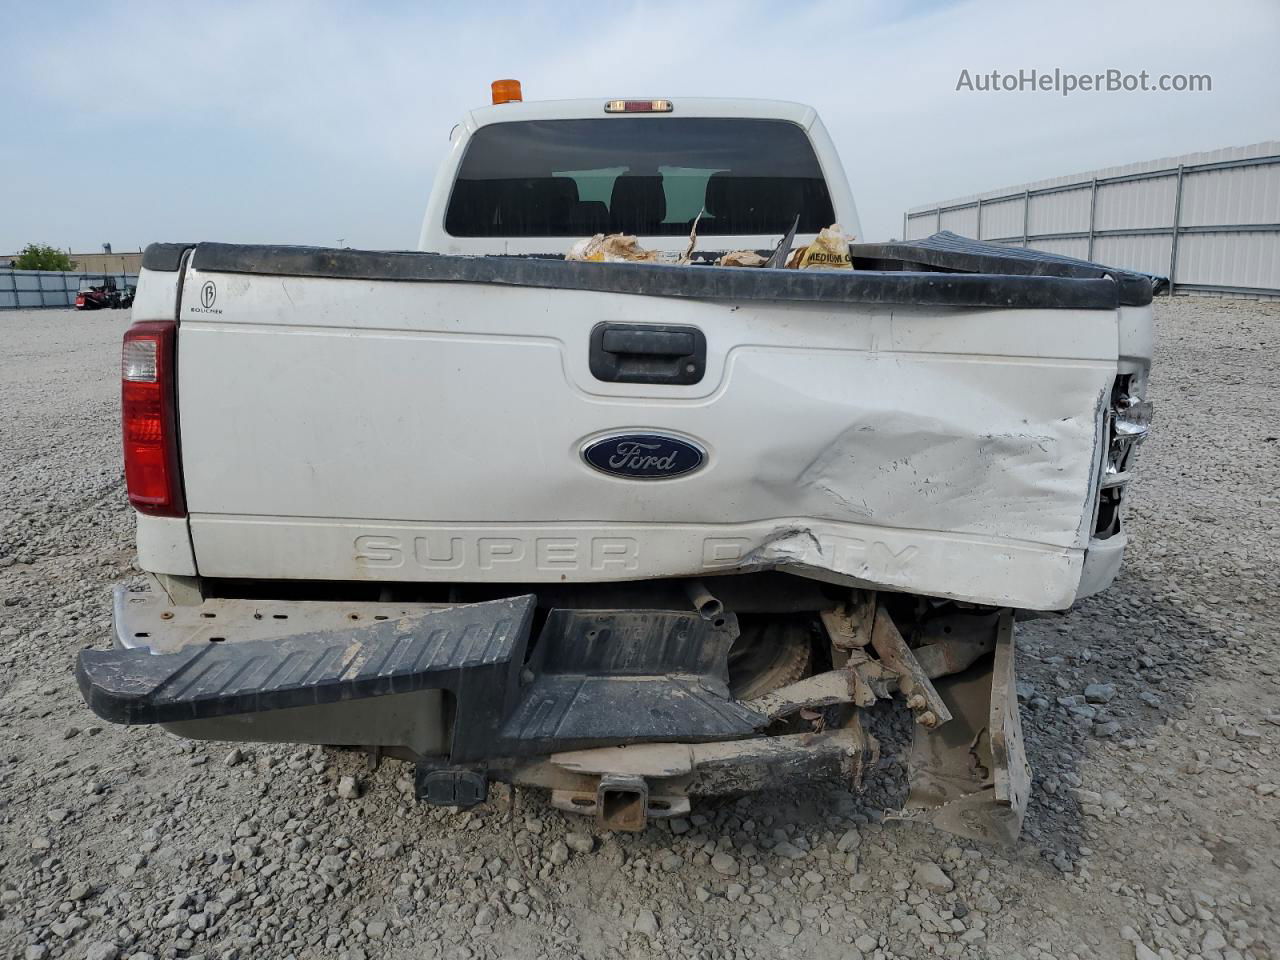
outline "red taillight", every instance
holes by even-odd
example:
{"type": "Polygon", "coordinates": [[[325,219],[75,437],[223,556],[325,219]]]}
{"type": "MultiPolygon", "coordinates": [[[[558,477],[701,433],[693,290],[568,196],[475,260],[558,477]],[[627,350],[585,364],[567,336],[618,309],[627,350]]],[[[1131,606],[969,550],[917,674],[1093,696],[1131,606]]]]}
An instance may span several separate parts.
{"type": "Polygon", "coordinates": [[[136,322],[125,334],[122,357],[122,426],[126,485],[131,504],[141,512],[163,516],[186,516],[179,466],[177,436],[175,374],[176,323],[170,321],[136,322]]]}
{"type": "Polygon", "coordinates": [[[75,306],[81,307],[85,305],[85,298],[82,294],[77,296],[75,302],[75,306]]]}

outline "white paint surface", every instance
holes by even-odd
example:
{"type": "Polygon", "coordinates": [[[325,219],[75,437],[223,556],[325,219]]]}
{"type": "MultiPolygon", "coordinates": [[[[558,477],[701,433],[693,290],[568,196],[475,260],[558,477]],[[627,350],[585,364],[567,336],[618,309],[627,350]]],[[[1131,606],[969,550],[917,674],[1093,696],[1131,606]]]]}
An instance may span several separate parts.
{"type": "Polygon", "coordinates": [[[775,567],[942,596],[1036,608],[1064,607],[1076,595],[1092,517],[1101,406],[1116,371],[1120,333],[1116,311],[931,310],[824,304],[718,302],[474,284],[371,282],[213,274],[192,270],[184,287],[179,346],[182,455],[196,561],[201,575],[442,581],[536,581],[628,579],[775,567]],[[702,328],[709,342],[703,382],[685,387],[601,383],[587,370],[588,331],[599,321],[688,323],[702,328]],[[642,483],[601,475],[580,461],[581,446],[599,434],[647,429],[676,432],[695,440],[710,454],[704,468],[678,479],[642,483]],[[197,293],[208,278],[218,283],[217,314],[202,312],[197,293]]]}

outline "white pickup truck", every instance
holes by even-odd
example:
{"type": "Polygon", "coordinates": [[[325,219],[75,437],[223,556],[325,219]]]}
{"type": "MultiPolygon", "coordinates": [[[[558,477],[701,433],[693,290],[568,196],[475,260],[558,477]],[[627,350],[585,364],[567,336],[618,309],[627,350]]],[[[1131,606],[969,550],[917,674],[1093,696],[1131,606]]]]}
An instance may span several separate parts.
{"type": "Polygon", "coordinates": [[[153,245],[146,250],[122,368],[125,473],[149,589],[116,591],[114,648],[81,652],[76,675],[89,707],[116,723],[158,723],[192,738],[345,744],[414,763],[420,800],[462,807],[486,800],[491,781],[550,788],[554,804],[622,830],[689,810],[691,798],[817,776],[855,785],[877,746],[859,722],[861,709],[897,696],[917,719],[910,791],[900,814],[974,837],[1016,837],[1029,785],[1012,685],[1015,613],[1062,610],[1111,584],[1124,551],[1123,499],[1136,445],[1147,432],[1153,277],[944,234],[913,243],[851,244],[852,271],[714,266],[725,250],[772,251],[793,227],[796,247],[833,223],[860,234],[850,189],[831,140],[811,107],[769,101],[680,99],[506,103],[472,111],[457,125],[428,205],[419,252],[194,243],[153,245]],[[697,219],[697,248],[688,264],[572,262],[562,256],[575,239],[623,231],[651,250],[682,252],[697,219]]]}

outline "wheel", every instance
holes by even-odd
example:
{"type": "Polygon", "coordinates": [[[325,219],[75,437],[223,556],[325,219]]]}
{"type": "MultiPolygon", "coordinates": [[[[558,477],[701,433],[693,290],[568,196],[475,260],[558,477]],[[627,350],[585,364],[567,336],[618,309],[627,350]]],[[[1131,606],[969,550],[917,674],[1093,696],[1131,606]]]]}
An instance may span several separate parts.
{"type": "Polygon", "coordinates": [[[795,618],[754,618],[742,625],[742,632],[729,651],[728,660],[729,686],[731,695],[738,699],[752,699],[804,678],[810,669],[812,653],[807,623],[795,618]]]}

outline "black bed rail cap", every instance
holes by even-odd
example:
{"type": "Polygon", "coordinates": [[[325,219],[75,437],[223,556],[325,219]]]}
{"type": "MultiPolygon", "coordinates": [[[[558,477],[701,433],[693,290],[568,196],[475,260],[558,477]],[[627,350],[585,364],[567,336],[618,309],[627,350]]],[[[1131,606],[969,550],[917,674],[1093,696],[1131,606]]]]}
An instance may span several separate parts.
{"type": "Polygon", "coordinates": [[[456,256],[421,252],[375,251],[313,247],[200,243],[190,260],[194,268],[210,272],[346,279],[473,283],[711,300],[760,300],[938,307],[1056,309],[1114,309],[1118,304],[1118,284],[1110,277],[1045,276],[1033,274],[887,270],[826,271],[633,263],[599,263],[568,261],[559,258],[511,256],[456,256]]]}
{"type": "Polygon", "coordinates": [[[950,231],[941,231],[923,239],[897,242],[852,244],[849,250],[854,261],[897,261],[959,272],[1061,277],[1085,279],[1110,277],[1119,287],[1119,305],[1140,306],[1150,303],[1153,295],[1168,287],[1167,277],[1112,267],[1090,261],[1030,248],[1018,247],[963,237],[950,231]]]}
{"type": "Polygon", "coordinates": [[[178,270],[184,253],[196,245],[192,243],[151,243],[145,249],[142,259],[142,267],[150,271],[173,272],[178,270]]]}

